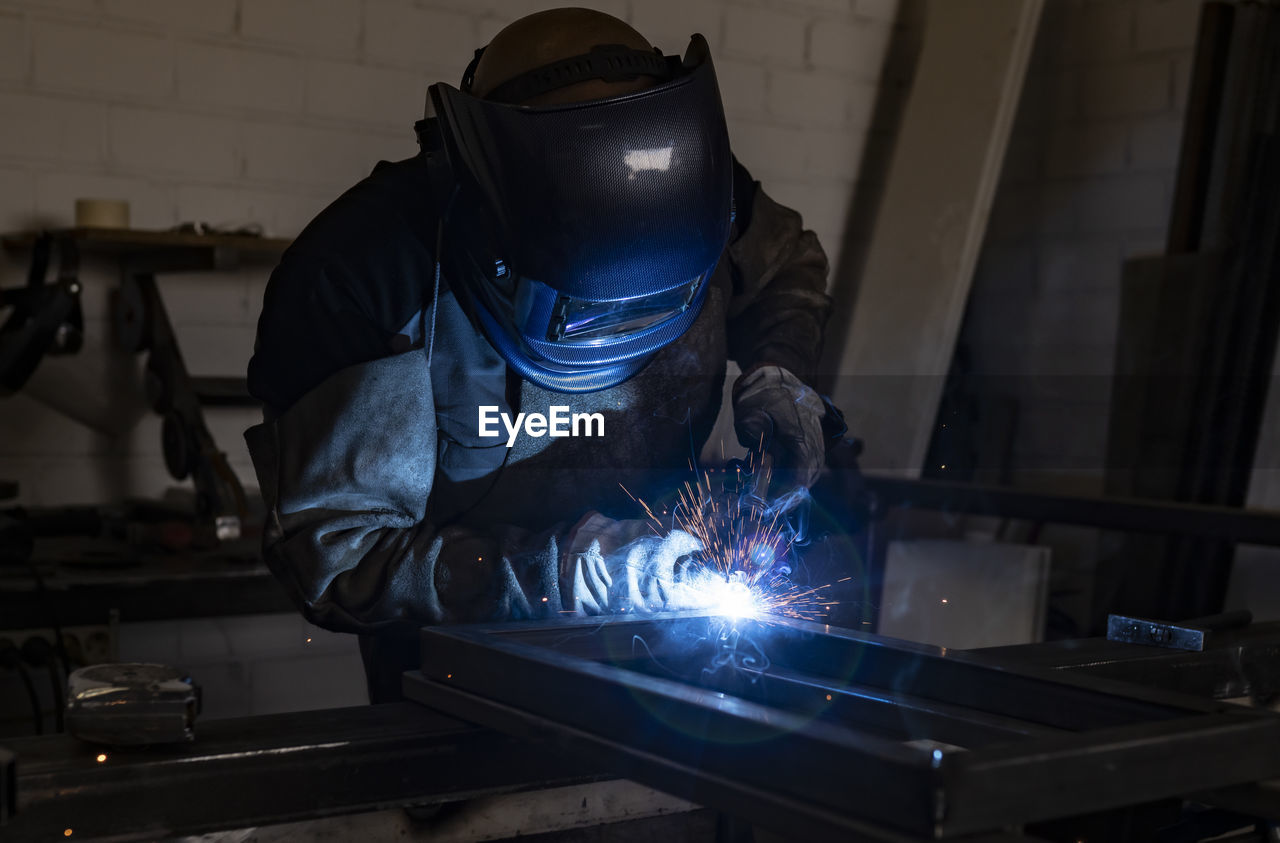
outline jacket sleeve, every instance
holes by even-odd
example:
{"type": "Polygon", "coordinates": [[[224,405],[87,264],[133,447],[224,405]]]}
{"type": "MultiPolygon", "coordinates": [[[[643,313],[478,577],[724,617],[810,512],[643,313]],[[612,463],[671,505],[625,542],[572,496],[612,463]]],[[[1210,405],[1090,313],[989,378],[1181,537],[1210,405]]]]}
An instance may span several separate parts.
{"type": "Polygon", "coordinates": [[[734,280],[734,294],[730,302],[728,326],[729,355],[745,371],[762,364],[779,365],[811,384],[821,351],[824,329],[831,310],[831,300],[826,293],[828,261],[815,233],[803,228],[800,214],[773,201],[739,164],[735,162],[735,193],[740,202],[738,220],[741,233],[726,250],[734,280]]]}
{"type": "Polygon", "coordinates": [[[424,352],[416,350],[340,370],[301,398],[283,414],[245,432],[268,509],[263,541],[265,561],[310,621],[333,630],[363,632],[398,623],[421,624],[542,617],[561,611],[556,529],[534,536],[513,527],[497,526],[485,531],[432,525],[427,513],[436,465],[437,434],[431,383],[424,352]]]}

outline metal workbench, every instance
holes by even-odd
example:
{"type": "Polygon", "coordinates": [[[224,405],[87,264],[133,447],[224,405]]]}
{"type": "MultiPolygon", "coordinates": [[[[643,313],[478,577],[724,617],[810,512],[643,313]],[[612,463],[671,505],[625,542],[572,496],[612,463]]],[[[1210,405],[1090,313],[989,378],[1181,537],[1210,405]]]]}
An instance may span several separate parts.
{"type": "Polygon", "coordinates": [[[0,566],[0,630],[46,628],[54,625],[76,626],[182,618],[297,611],[281,586],[261,560],[256,536],[204,551],[190,550],[177,553],[140,549],[121,541],[77,538],[37,540],[32,562],[41,577],[38,583],[30,565],[0,566]]]}

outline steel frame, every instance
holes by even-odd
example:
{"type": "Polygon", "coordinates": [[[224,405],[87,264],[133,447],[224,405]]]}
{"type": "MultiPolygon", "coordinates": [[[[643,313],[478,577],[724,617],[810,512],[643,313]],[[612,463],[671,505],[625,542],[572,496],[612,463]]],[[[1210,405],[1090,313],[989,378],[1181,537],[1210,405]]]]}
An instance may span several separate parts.
{"type": "Polygon", "coordinates": [[[996,834],[1009,826],[1135,804],[1280,776],[1280,715],[1114,681],[1027,666],[1007,667],[982,657],[789,619],[738,622],[744,640],[762,645],[768,663],[726,654],[713,619],[682,614],[559,624],[521,624],[423,629],[423,671],[405,676],[406,696],[448,713],[523,736],[554,737],[586,752],[593,764],[783,832],[898,840],[996,834]],[[707,670],[718,655],[729,669],[707,670]]]}

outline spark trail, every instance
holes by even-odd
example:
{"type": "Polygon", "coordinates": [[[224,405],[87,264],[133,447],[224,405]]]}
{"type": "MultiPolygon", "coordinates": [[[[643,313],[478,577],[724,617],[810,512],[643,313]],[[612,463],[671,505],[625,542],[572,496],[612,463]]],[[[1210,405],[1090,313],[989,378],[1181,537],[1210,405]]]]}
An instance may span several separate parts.
{"type": "MultiPolygon", "coordinates": [[[[798,585],[790,580],[792,548],[800,536],[786,516],[809,498],[807,490],[799,488],[769,503],[750,490],[715,493],[710,472],[705,470],[683,484],[672,512],[670,529],[683,530],[698,539],[703,548],[678,574],[667,600],[668,609],[706,609],[729,619],[750,618],[773,614],[808,620],[818,620],[837,601],[829,600],[824,593],[830,584],[813,587],[798,585]]],[[[748,459],[748,472],[761,474],[755,488],[767,488],[771,469],[753,452],[748,459]]],[[[623,486],[623,490],[644,509],[660,535],[667,531],[667,522],[623,486]]]]}

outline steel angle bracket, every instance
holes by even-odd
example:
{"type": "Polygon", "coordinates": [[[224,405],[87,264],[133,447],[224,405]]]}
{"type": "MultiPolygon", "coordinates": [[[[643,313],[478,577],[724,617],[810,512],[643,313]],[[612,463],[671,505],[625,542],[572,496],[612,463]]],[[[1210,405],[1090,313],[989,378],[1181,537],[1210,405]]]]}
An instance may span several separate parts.
{"type": "Polygon", "coordinates": [[[560,740],[605,769],[785,833],[889,841],[999,835],[999,828],[1129,805],[1280,776],[1280,716],[1108,680],[1028,667],[1008,667],[962,653],[789,619],[737,622],[735,641],[751,641],[751,652],[725,653],[718,619],[685,614],[424,629],[422,670],[405,675],[405,695],[441,711],[516,735],[560,740]]]}

